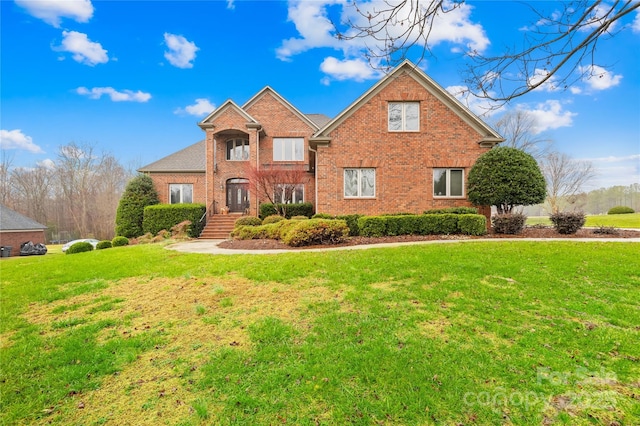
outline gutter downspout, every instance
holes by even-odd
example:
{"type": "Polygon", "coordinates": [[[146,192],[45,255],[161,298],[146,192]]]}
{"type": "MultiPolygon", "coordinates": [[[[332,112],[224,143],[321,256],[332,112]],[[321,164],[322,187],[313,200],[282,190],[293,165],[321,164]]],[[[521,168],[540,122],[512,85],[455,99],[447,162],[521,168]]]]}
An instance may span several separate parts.
{"type": "MultiPolygon", "coordinates": [[[[260,141],[259,134],[262,128],[262,126],[258,126],[260,127],[256,127],[256,170],[259,170],[259,148],[259,143],[260,141]]],[[[255,206],[256,212],[256,217],[260,216],[259,215],[259,208],[258,201],[259,203],[257,190],[255,195],[256,199],[256,202],[255,206]]]]}
{"type": "Polygon", "coordinates": [[[318,202],[318,166],[317,168],[318,160],[318,152],[309,146],[308,150],[315,153],[314,160],[314,180],[315,184],[314,191],[315,192],[314,197],[315,203],[314,208],[317,214],[318,202]]]}

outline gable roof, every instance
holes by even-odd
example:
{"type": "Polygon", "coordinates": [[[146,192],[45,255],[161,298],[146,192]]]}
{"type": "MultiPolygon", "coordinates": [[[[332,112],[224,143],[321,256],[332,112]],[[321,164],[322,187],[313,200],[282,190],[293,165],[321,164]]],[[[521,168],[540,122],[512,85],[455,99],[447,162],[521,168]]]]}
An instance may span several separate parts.
{"type": "MultiPolygon", "coordinates": [[[[244,109],[248,109],[267,93],[271,94],[275,98],[295,115],[303,121],[310,125],[314,130],[318,130],[321,127],[308,115],[303,114],[283,97],[269,86],[265,86],[264,88],[255,95],[241,107],[244,109]]],[[[314,116],[320,115],[319,113],[314,116]]]]}
{"type": "Polygon", "coordinates": [[[321,141],[326,141],[330,140],[329,133],[337,127],[363,105],[365,104],[396,78],[405,73],[409,75],[419,83],[430,93],[451,109],[455,113],[464,121],[478,132],[481,136],[480,144],[485,143],[490,145],[494,145],[505,140],[499,134],[452,95],[409,60],[405,60],[386,76],[379,81],[337,116],[318,131],[312,138],[321,141]]]}
{"type": "Polygon", "coordinates": [[[206,148],[205,141],[202,140],[183,149],[145,166],[137,170],[140,172],[206,172],[206,148]]]}
{"type": "Polygon", "coordinates": [[[255,125],[259,125],[259,122],[248,114],[244,109],[240,107],[233,101],[230,99],[225,101],[221,106],[217,108],[201,121],[198,125],[199,126],[204,129],[208,127],[212,127],[214,122],[216,118],[224,112],[229,109],[233,110],[246,119],[247,123],[250,123],[255,125]]]}
{"type": "Polygon", "coordinates": [[[47,229],[47,227],[1,204],[0,205],[0,230],[5,231],[26,231],[47,229]]]}

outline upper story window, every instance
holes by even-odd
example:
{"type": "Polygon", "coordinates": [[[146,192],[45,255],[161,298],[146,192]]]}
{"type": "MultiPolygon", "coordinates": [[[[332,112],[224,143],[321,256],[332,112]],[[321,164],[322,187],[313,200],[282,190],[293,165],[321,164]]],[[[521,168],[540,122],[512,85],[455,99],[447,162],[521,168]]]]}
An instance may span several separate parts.
{"type": "Polygon", "coordinates": [[[376,170],[373,168],[348,168],[344,170],[344,196],[347,198],[371,198],[375,197],[375,192],[376,170]]]}
{"type": "Polygon", "coordinates": [[[226,159],[229,161],[244,161],[249,160],[249,141],[245,139],[233,139],[226,142],[226,159]]]}
{"type": "Polygon", "coordinates": [[[419,131],[420,102],[389,102],[388,107],[388,131],[419,131]]]}
{"type": "Polygon", "coordinates": [[[169,184],[170,198],[170,204],[191,203],[193,202],[193,184],[169,184]]]}
{"type": "Polygon", "coordinates": [[[463,186],[464,182],[463,169],[453,169],[435,168],[433,174],[433,193],[434,197],[460,197],[464,196],[464,191],[463,186]]]}
{"type": "Polygon", "coordinates": [[[304,138],[273,138],[273,161],[304,161],[304,138]]]}

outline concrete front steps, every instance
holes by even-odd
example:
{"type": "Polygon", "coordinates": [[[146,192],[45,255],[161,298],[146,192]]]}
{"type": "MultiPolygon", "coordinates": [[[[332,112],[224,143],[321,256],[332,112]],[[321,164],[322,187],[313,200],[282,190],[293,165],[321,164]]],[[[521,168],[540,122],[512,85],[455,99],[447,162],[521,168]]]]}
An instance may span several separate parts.
{"type": "Polygon", "coordinates": [[[198,239],[229,239],[234,226],[235,221],[243,215],[239,214],[230,213],[225,215],[220,214],[213,215],[209,217],[206,225],[198,239]]]}

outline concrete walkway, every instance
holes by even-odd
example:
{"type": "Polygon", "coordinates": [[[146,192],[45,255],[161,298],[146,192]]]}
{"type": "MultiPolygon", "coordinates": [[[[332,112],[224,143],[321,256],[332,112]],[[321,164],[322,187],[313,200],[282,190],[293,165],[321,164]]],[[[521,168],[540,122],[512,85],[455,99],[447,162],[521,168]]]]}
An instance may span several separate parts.
{"type": "Polygon", "coordinates": [[[295,249],[244,250],[234,249],[226,249],[218,247],[218,244],[226,240],[196,240],[172,244],[166,247],[166,249],[187,253],[215,254],[219,255],[262,254],[269,254],[319,252],[342,250],[361,250],[375,248],[398,247],[408,245],[441,244],[473,242],[495,242],[518,241],[554,241],[577,242],[606,242],[629,243],[640,243],[640,238],[491,238],[489,239],[470,239],[436,240],[387,243],[321,248],[295,249]]]}

